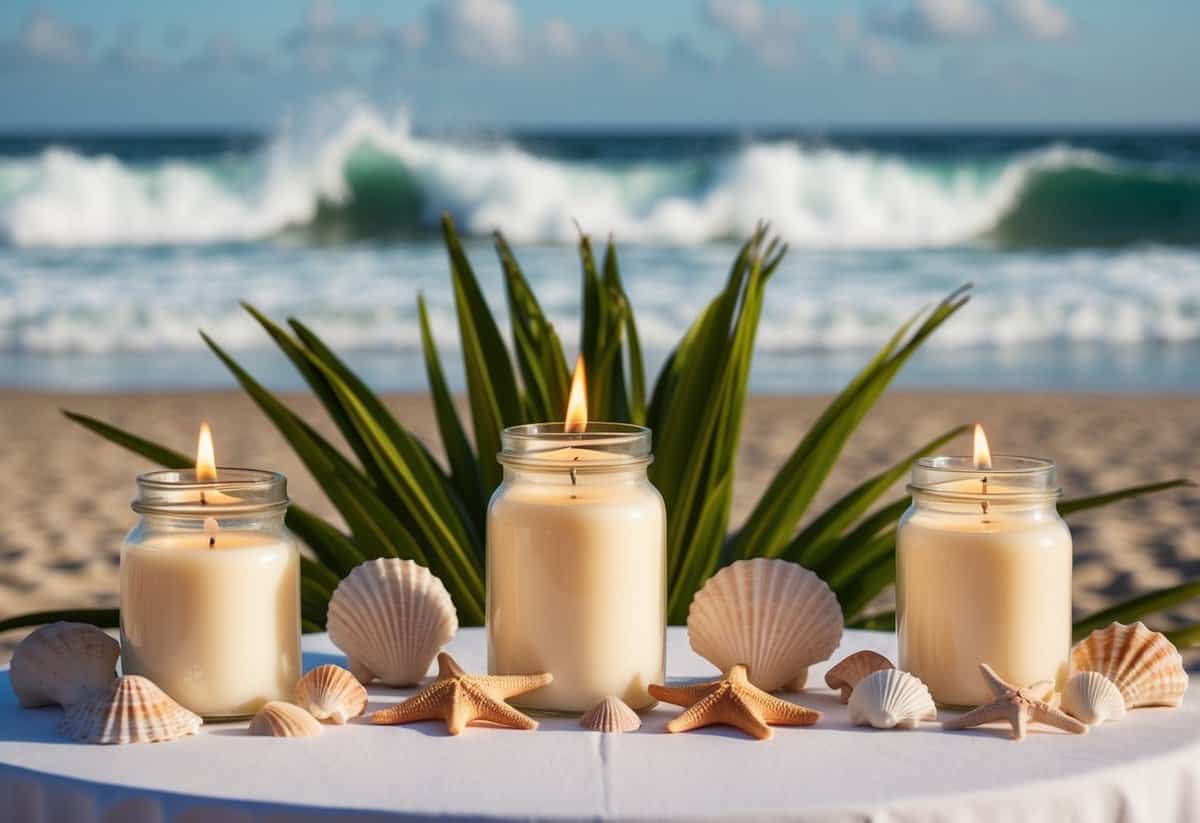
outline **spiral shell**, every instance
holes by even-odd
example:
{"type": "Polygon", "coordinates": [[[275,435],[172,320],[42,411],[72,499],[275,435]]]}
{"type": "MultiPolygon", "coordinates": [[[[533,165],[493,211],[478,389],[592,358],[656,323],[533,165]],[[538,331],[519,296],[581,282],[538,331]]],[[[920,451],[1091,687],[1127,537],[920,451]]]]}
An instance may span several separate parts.
{"type": "Polygon", "coordinates": [[[630,707],[617,697],[610,696],[605,698],[585,714],[580,721],[581,727],[593,731],[609,733],[621,733],[634,731],[640,728],[641,722],[640,718],[630,707]]]}
{"type": "Polygon", "coordinates": [[[350,672],[336,665],[328,664],[315,667],[298,682],[294,695],[295,703],[318,720],[331,722],[340,725],[364,713],[367,704],[368,696],[365,688],[350,672]]]}
{"type": "Polygon", "coordinates": [[[690,607],[687,622],[689,640],[693,649],[726,673],[736,664],[746,664],[752,684],[770,692],[788,686],[795,689],[804,688],[808,667],[829,657],[837,648],[843,632],[843,613],[832,591],[816,574],[794,563],[776,558],[758,558],[736,562],[715,574],[695,596],[690,607]]]}
{"type": "Polygon", "coordinates": [[[436,654],[456,633],[458,626],[456,611],[450,596],[441,581],[424,567],[410,560],[384,558],[363,563],[351,571],[334,592],[328,608],[327,626],[332,642],[347,655],[349,669],[364,683],[377,679],[389,686],[409,686],[417,684],[426,674],[436,654]]]}
{"type": "Polygon", "coordinates": [[[60,732],[67,737],[89,743],[115,744],[169,741],[196,733],[202,724],[201,718],[178,704],[146,677],[126,675],[117,679],[109,687],[67,707],[59,726],[60,732]]]}
{"type": "Polygon", "coordinates": [[[876,671],[894,668],[893,664],[884,656],[873,651],[864,650],[849,655],[830,669],[824,678],[828,688],[840,690],[841,703],[847,703],[856,685],[866,676],[876,671]]]}
{"type": "Polygon", "coordinates": [[[857,725],[870,726],[881,729],[900,728],[910,729],[916,728],[922,720],[935,720],[937,715],[936,708],[928,689],[922,681],[913,675],[896,669],[877,670],[863,678],[854,688],[848,702],[848,712],[850,720],[857,725]]]}
{"type": "Polygon", "coordinates": [[[313,737],[321,734],[323,730],[321,723],[301,707],[282,701],[271,701],[264,705],[251,720],[248,729],[249,734],[259,736],[290,738],[313,737]]]}
{"type": "Polygon", "coordinates": [[[1061,701],[1061,708],[1077,719],[1089,725],[1097,725],[1109,720],[1118,720],[1123,717],[1126,711],[1124,698],[1116,684],[1099,672],[1088,671],[1076,674],[1070,677],[1064,686],[1061,701]]]}
{"type": "Polygon", "coordinates": [[[1095,671],[1103,675],[1115,685],[1122,695],[1126,709],[1150,706],[1179,706],[1188,685],[1188,677],[1178,650],[1162,633],[1152,631],[1140,622],[1128,626],[1115,622],[1106,628],[1094,631],[1073,648],[1071,654],[1071,673],[1095,671]]]}
{"type": "Polygon", "coordinates": [[[10,684],[22,707],[35,707],[56,704],[66,707],[109,685],[116,679],[115,667],[120,651],[118,642],[93,625],[69,622],[57,622],[40,627],[22,640],[13,652],[9,674],[10,684]]]}

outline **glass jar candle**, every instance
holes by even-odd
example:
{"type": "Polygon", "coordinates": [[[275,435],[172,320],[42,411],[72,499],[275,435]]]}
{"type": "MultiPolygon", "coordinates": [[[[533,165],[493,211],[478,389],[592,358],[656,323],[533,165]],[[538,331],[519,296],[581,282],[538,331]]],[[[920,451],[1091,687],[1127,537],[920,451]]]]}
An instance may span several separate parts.
{"type": "Polygon", "coordinates": [[[582,713],[606,696],[615,695],[637,710],[655,704],[646,687],[664,678],[666,598],[666,520],[663,499],[647,479],[651,438],[648,428],[625,424],[591,423],[585,432],[567,432],[562,422],[511,427],[502,434],[503,481],[490,500],[487,521],[487,624],[489,673],[498,674],[551,672],[553,683],[512,701],[525,708],[549,712],[582,713]]]}
{"type": "Polygon", "coordinates": [[[131,507],[141,518],[125,540],[121,556],[120,616],[123,672],[148,677],[181,704],[208,719],[232,719],[250,716],[269,700],[289,699],[301,672],[299,581],[299,553],[283,522],[287,506],[286,479],[279,473],[222,467],[217,481],[198,481],[194,470],[152,472],[137,477],[137,496],[131,507]]]}
{"type": "Polygon", "coordinates": [[[947,706],[974,706],[992,699],[978,668],[987,662],[1005,680],[1023,686],[1039,681],[1060,682],[1069,656],[1072,629],[1071,612],[1072,538],[1056,510],[1055,465],[1050,461],[1024,457],[996,456],[988,468],[981,468],[969,457],[922,458],[913,469],[910,489],[912,504],[900,520],[897,537],[897,620],[900,668],[924,680],[936,701],[947,706]]]}

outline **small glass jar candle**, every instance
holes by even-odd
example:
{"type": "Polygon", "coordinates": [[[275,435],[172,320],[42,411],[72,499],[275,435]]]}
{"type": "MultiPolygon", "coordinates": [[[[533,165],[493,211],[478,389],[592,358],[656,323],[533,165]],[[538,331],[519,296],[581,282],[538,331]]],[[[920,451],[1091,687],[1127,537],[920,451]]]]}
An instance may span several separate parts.
{"type": "Polygon", "coordinates": [[[1056,511],[1055,465],[1049,461],[1024,457],[996,456],[985,469],[968,457],[937,457],[921,459],[912,471],[912,504],[900,520],[897,537],[897,620],[900,668],[924,680],[936,701],[947,706],[975,706],[992,699],[978,668],[987,662],[1005,680],[1023,686],[1039,681],[1059,682],[1065,670],[1071,643],[1071,597],[1072,543],[1069,530],[1056,511]]]}
{"type": "Polygon", "coordinates": [[[651,436],[648,428],[625,424],[591,423],[584,432],[567,432],[562,422],[511,427],[503,432],[500,458],[505,474],[489,505],[487,524],[487,624],[489,672],[495,674],[552,673],[553,683],[513,700],[526,709],[574,714],[585,711],[606,696],[615,695],[637,710],[655,704],[646,687],[664,678],[666,597],[666,523],[663,499],[647,478],[651,436]]]}
{"type": "Polygon", "coordinates": [[[250,716],[269,700],[289,699],[301,672],[298,548],[283,523],[287,505],[286,480],[282,474],[248,469],[220,468],[219,480],[198,481],[194,470],[152,472],[137,477],[137,497],[131,506],[141,519],[124,541],[121,557],[120,610],[123,672],[147,676],[179,703],[208,719],[232,719],[250,716]]]}

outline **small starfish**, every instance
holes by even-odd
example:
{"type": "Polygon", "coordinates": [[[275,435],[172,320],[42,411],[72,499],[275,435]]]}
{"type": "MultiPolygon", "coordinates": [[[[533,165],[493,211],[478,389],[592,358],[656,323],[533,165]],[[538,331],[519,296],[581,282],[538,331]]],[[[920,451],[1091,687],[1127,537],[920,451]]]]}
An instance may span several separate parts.
{"type": "Polygon", "coordinates": [[[1033,721],[1056,727],[1070,733],[1085,734],[1089,727],[1050,705],[1046,700],[1055,687],[1048,681],[1040,681],[1024,688],[1019,688],[1002,680],[988,664],[981,664],[980,670],[995,698],[992,702],[981,706],[957,718],[945,721],[942,727],[952,730],[964,729],[995,721],[1009,722],[1012,727],[1012,739],[1020,741],[1025,737],[1028,724],[1033,721]]]}
{"type": "Polygon", "coordinates": [[[777,698],[749,683],[746,666],[738,664],[732,667],[728,674],[720,680],[685,687],[671,687],[652,684],[648,687],[651,695],[660,700],[689,708],[667,724],[667,730],[673,733],[682,732],[717,724],[733,726],[760,740],[770,739],[773,733],[770,725],[806,726],[815,724],[821,717],[820,712],[777,698]]]}
{"type": "Polygon", "coordinates": [[[537,722],[504,702],[509,698],[549,684],[553,679],[551,674],[492,676],[467,674],[448,653],[438,654],[439,673],[435,681],[416,695],[391,708],[374,712],[371,717],[372,724],[403,724],[425,720],[444,720],[451,735],[458,735],[472,722],[481,721],[519,729],[531,730],[537,728],[537,722]]]}

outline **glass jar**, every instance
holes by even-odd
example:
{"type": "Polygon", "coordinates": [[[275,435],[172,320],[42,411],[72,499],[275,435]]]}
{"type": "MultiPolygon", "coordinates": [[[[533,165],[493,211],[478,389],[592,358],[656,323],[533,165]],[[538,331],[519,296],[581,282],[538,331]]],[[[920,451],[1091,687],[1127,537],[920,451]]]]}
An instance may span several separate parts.
{"type": "Polygon", "coordinates": [[[141,516],[122,547],[120,607],[123,672],[147,676],[179,703],[210,720],[251,717],[266,701],[289,699],[301,672],[299,578],[299,552],[283,521],[287,509],[286,478],[279,473],[221,467],[216,481],[198,481],[194,470],[152,472],[137,477],[137,496],[131,507],[141,516]]]}
{"type": "Polygon", "coordinates": [[[663,499],[647,478],[651,440],[649,428],[625,424],[591,423],[583,433],[567,432],[561,422],[510,427],[502,433],[503,481],[490,500],[487,522],[487,624],[489,672],[495,674],[552,673],[554,682],[512,701],[526,709],[579,714],[609,695],[618,696],[636,710],[652,706],[655,702],[646,689],[651,682],[663,682],[665,658],[666,585],[666,520],[663,499]]]}
{"type": "Polygon", "coordinates": [[[1056,510],[1055,465],[1049,460],[997,455],[991,468],[979,469],[969,457],[922,458],[914,467],[909,487],[913,503],[900,520],[897,537],[897,622],[900,668],[924,680],[937,702],[949,706],[974,706],[992,699],[978,668],[986,662],[1004,679],[1022,687],[1042,680],[1061,684],[1070,651],[1072,548],[1070,532],[1056,510]]]}

